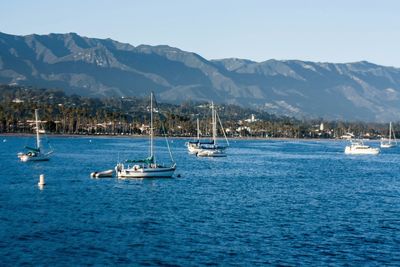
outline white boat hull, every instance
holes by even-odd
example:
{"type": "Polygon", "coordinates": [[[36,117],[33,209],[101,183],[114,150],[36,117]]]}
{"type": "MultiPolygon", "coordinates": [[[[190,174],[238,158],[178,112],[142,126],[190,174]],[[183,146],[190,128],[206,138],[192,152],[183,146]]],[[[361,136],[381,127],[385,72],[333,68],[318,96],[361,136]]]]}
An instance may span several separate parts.
{"type": "MultiPolygon", "coordinates": [[[[215,145],[211,144],[188,144],[187,147],[190,154],[198,154],[199,152],[208,151],[217,151],[222,153],[226,155],[223,151],[224,150],[227,148],[224,146],[215,145]]],[[[206,154],[208,153],[203,153],[206,154]]],[[[215,154],[217,154],[216,152],[215,154]]]]}
{"type": "Polygon", "coordinates": [[[392,143],[381,143],[380,147],[383,148],[392,148],[396,146],[396,144],[392,143]]]}
{"type": "Polygon", "coordinates": [[[195,154],[197,153],[202,149],[198,148],[198,146],[194,145],[188,145],[187,147],[190,154],[195,154]]]}
{"type": "Polygon", "coordinates": [[[202,150],[198,151],[196,155],[199,157],[225,157],[227,156],[225,152],[221,150],[202,149],[201,149],[202,150]]]}
{"type": "Polygon", "coordinates": [[[111,169],[109,170],[108,170],[100,172],[95,172],[91,173],[91,177],[94,178],[99,178],[112,177],[113,175],[113,170],[111,169]]]}
{"type": "Polygon", "coordinates": [[[377,148],[370,148],[372,147],[364,148],[355,148],[350,146],[346,146],[345,150],[345,154],[352,155],[376,155],[380,153],[380,150],[377,148]]]}
{"type": "Polygon", "coordinates": [[[135,166],[131,168],[124,168],[123,164],[119,165],[117,165],[116,168],[117,177],[122,179],[127,178],[171,178],[173,175],[176,169],[175,165],[171,167],[160,167],[160,166],[153,168],[146,167],[146,168],[135,166]]]}

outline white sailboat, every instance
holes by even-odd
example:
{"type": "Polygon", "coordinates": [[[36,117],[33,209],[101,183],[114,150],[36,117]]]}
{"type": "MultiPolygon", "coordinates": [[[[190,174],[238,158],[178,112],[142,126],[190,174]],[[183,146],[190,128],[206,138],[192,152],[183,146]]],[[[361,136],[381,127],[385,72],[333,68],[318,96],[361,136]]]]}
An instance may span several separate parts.
{"type": "Polygon", "coordinates": [[[378,148],[374,148],[364,144],[362,140],[350,140],[350,146],[346,146],[345,149],[345,154],[354,155],[376,155],[380,153],[380,149],[378,148]]]}
{"type": "Polygon", "coordinates": [[[154,139],[153,116],[153,93],[151,93],[151,97],[150,112],[151,116],[150,129],[150,155],[146,159],[132,160],[126,160],[127,166],[122,163],[118,163],[115,168],[116,173],[118,178],[171,178],[174,173],[176,168],[176,164],[173,159],[167,139],[166,141],[170,157],[172,162],[172,166],[166,166],[157,163],[154,153],[154,139]]]}
{"type": "Polygon", "coordinates": [[[38,115],[38,109],[35,109],[35,114],[36,142],[36,146],[35,148],[26,146],[27,152],[22,152],[18,153],[18,157],[22,162],[35,161],[47,161],[50,159],[50,155],[54,152],[51,150],[46,153],[44,153],[40,137],[40,133],[45,131],[44,130],[40,130],[40,125],[38,115]]]}
{"type": "Polygon", "coordinates": [[[200,151],[202,146],[205,145],[209,145],[213,144],[213,141],[209,141],[203,140],[200,139],[200,131],[199,120],[197,117],[197,139],[193,141],[190,141],[186,142],[186,145],[190,154],[196,154],[200,151]]]}
{"type": "Polygon", "coordinates": [[[211,106],[212,112],[212,129],[213,137],[212,142],[208,143],[203,143],[199,142],[198,148],[196,152],[196,155],[200,157],[226,157],[227,155],[225,151],[225,149],[229,146],[229,142],[227,138],[221,122],[217,116],[217,111],[215,110],[213,102],[212,102],[211,106]],[[227,145],[219,145],[217,142],[217,118],[218,118],[222,131],[224,134],[225,139],[227,145]]]}
{"type": "Polygon", "coordinates": [[[197,140],[193,141],[190,141],[186,142],[186,145],[188,149],[189,153],[194,154],[196,154],[198,152],[200,144],[200,133],[199,124],[199,120],[197,117],[197,140]]]}
{"type": "Polygon", "coordinates": [[[397,142],[394,131],[392,127],[392,122],[390,122],[389,127],[389,138],[387,139],[382,138],[380,146],[382,148],[391,148],[397,146],[397,142]],[[393,141],[392,138],[392,133],[393,135],[393,141]]]}

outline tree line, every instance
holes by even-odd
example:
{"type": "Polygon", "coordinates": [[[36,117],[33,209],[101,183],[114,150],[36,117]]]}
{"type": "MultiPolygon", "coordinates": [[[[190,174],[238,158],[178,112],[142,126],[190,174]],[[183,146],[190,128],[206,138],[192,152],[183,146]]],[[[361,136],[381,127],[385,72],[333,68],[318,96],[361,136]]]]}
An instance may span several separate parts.
{"type": "MultiPolygon", "coordinates": [[[[32,121],[34,117],[34,110],[39,109],[40,119],[47,132],[56,134],[113,135],[134,135],[147,134],[149,121],[149,98],[141,97],[117,97],[95,98],[72,95],[66,95],[62,90],[54,89],[44,89],[20,86],[0,85],[0,133],[32,133],[32,121]]],[[[388,124],[358,122],[334,121],[328,121],[321,119],[314,119],[302,120],[291,117],[273,115],[261,110],[246,108],[234,105],[218,104],[216,108],[228,136],[233,137],[256,137],[295,138],[337,138],[349,132],[361,137],[378,138],[382,135],[388,135],[388,124]],[[252,115],[255,119],[251,120],[252,115]]],[[[200,130],[203,136],[211,136],[211,120],[210,103],[203,103],[189,101],[176,105],[158,102],[155,111],[160,116],[155,116],[155,122],[156,134],[166,133],[171,136],[196,136],[196,118],[200,120],[200,130]]],[[[399,125],[395,124],[394,128],[399,130],[399,125]]]]}

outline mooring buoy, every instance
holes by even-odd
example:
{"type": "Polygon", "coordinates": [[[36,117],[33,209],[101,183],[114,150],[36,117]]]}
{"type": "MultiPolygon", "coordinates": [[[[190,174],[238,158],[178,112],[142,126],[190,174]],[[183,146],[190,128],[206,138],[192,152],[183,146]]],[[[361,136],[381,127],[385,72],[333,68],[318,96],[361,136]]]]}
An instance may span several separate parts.
{"type": "Polygon", "coordinates": [[[39,182],[38,185],[42,187],[45,185],[45,179],[44,174],[41,174],[39,178],[39,182]]]}

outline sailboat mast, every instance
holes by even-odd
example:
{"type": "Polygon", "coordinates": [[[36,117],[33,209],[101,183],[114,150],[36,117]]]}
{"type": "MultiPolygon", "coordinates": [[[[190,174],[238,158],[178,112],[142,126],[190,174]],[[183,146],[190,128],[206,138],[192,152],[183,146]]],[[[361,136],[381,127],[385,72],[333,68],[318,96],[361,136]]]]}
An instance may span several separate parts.
{"type": "Polygon", "coordinates": [[[389,143],[391,143],[391,139],[392,129],[392,122],[390,122],[389,136],[389,143]]]}
{"type": "Polygon", "coordinates": [[[150,111],[151,109],[150,115],[151,119],[150,124],[150,156],[152,159],[154,155],[153,150],[153,92],[151,92],[151,96],[150,111]]]}
{"type": "Polygon", "coordinates": [[[216,144],[217,129],[216,128],[216,113],[214,109],[214,105],[212,101],[212,125],[213,129],[212,127],[213,135],[213,143],[216,144]]]}
{"type": "Polygon", "coordinates": [[[200,135],[199,122],[199,118],[197,118],[197,140],[200,140],[200,135]]]}
{"type": "Polygon", "coordinates": [[[42,145],[40,143],[39,128],[38,110],[39,109],[35,109],[35,117],[36,129],[37,149],[40,149],[40,145],[42,145]]]}

